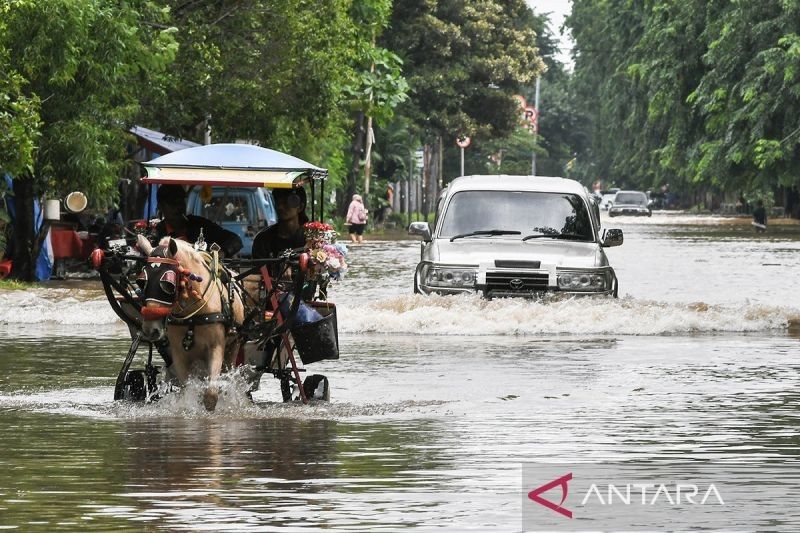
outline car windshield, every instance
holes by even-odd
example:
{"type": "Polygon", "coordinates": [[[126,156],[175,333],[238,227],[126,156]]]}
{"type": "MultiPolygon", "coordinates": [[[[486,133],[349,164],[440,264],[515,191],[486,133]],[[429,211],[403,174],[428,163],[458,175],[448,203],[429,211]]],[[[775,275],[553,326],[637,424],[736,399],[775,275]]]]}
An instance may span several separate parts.
{"type": "MultiPolygon", "coordinates": [[[[454,194],[445,210],[440,237],[447,238],[481,232],[485,234],[488,230],[507,232],[502,238],[519,239],[534,234],[543,234],[553,238],[558,238],[563,235],[567,238],[589,241],[593,239],[590,216],[584,202],[578,195],[558,193],[503,191],[463,191],[454,194]]],[[[480,233],[475,238],[482,238],[480,233]]]]}
{"type": "Polygon", "coordinates": [[[243,192],[226,190],[214,190],[212,198],[206,203],[202,204],[201,216],[219,224],[227,222],[236,222],[249,225],[255,225],[257,221],[250,219],[253,214],[248,205],[248,198],[247,194],[243,192]]]}
{"type": "Polygon", "coordinates": [[[647,205],[646,195],[643,193],[630,192],[632,193],[617,193],[617,194],[614,200],[614,204],[628,204],[643,205],[647,205]]]}

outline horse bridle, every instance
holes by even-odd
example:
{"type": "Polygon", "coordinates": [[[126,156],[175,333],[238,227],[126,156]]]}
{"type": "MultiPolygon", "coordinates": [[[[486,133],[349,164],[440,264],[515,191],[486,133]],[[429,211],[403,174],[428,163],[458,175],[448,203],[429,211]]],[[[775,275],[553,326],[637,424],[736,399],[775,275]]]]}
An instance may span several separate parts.
{"type": "MultiPolygon", "coordinates": [[[[232,296],[229,290],[229,299],[225,298],[216,273],[217,258],[212,256],[214,267],[209,267],[204,261],[203,264],[210,275],[210,280],[201,296],[194,288],[188,289],[188,281],[202,282],[203,278],[190,272],[175,259],[162,256],[165,251],[160,246],[152,251],[142,272],[147,293],[144,301],[154,301],[164,305],[157,307],[142,307],[142,317],[146,320],[155,320],[166,319],[166,325],[188,326],[182,342],[183,349],[187,351],[194,345],[194,327],[197,326],[221,323],[230,329],[233,325],[232,296]],[[182,287],[185,292],[185,297],[188,298],[188,292],[192,293],[199,305],[190,313],[179,315],[173,310],[178,303],[178,292],[182,287]],[[223,312],[198,314],[207,304],[210,297],[209,292],[212,286],[218,287],[223,312]],[[148,269],[154,273],[154,278],[158,277],[159,281],[157,285],[148,282],[148,269]]],[[[184,311],[187,307],[181,307],[179,313],[184,311]]]]}
{"type": "Polygon", "coordinates": [[[213,278],[201,296],[193,287],[189,288],[188,281],[202,282],[203,278],[192,273],[182,266],[178,260],[160,255],[165,253],[162,247],[156,247],[147,259],[147,263],[139,275],[136,281],[143,293],[143,302],[155,302],[162,305],[155,307],[142,306],[142,315],[145,320],[157,320],[169,317],[174,317],[180,319],[189,318],[204,308],[208,300],[207,296],[211,286],[215,284],[213,278]],[[179,305],[178,298],[181,291],[185,292],[183,297],[188,298],[190,292],[199,301],[203,302],[197,309],[183,316],[176,314],[185,311],[186,307],[182,306],[177,312],[174,308],[179,305]],[[157,279],[157,283],[152,282],[157,279]]]}

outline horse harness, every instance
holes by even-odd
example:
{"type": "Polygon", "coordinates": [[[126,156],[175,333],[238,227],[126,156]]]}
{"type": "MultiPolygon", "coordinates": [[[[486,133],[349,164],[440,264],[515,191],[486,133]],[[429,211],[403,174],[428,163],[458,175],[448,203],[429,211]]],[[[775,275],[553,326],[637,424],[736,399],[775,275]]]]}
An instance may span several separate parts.
{"type": "MultiPolygon", "coordinates": [[[[189,272],[177,260],[166,256],[166,246],[155,247],[147,259],[147,264],[137,282],[144,280],[146,301],[155,301],[168,306],[171,311],[166,317],[166,325],[189,326],[182,342],[182,347],[186,352],[194,346],[194,327],[220,323],[235,334],[233,311],[234,292],[240,293],[238,286],[234,289],[233,277],[229,271],[219,263],[218,250],[213,250],[211,254],[201,252],[204,260],[202,262],[211,277],[202,295],[199,295],[192,287],[191,292],[197,298],[195,302],[203,302],[196,309],[182,316],[176,315],[173,309],[177,304],[178,292],[187,286],[189,281],[202,282],[202,277],[189,272]],[[209,292],[212,286],[217,287],[221,297],[222,312],[199,314],[209,301],[209,292]],[[159,280],[157,284],[147,283],[151,275],[159,280]],[[226,283],[228,290],[223,289],[226,283]],[[220,274],[226,279],[222,280],[220,274]]],[[[186,307],[181,307],[178,312],[184,312],[186,307]]]]}

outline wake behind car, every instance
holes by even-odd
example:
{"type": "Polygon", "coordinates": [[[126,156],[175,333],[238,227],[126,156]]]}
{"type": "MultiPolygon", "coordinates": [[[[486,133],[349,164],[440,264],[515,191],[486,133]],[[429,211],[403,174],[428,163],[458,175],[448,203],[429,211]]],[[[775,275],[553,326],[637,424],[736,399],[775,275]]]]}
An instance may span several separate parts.
{"type": "Polygon", "coordinates": [[[636,216],[651,216],[652,213],[649,207],[649,201],[647,196],[644,192],[634,191],[619,191],[614,198],[612,205],[608,209],[609,216],[613,217],[621,215],[636,216]]]}
{"type": "Polygon", "coordinates": [[[414,292],[448,294],[478,292],[487,297],[536,297],[548,293],[617,295],[617,278],[602,248],[623,244],[622,230],[608,229],[601,233],[598,211],[587,190],[576,181],[560,178],[523,176],[488,175],[456,178],[440,195],[433,232],[425,221],[412,223],[408,232],[422,237],[421,260],[415,271],[414,292]]]}

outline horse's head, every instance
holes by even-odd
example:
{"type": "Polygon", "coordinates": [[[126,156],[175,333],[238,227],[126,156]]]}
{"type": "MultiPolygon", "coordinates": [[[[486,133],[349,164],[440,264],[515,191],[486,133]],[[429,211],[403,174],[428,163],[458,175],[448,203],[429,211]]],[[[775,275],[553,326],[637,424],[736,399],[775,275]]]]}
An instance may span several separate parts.
{"type": "Polygon", "coordinates": [[[138,246],[148,255],[146,264],[136,281],[141,290],[143,303],[141,312],[143,320],[142,329],[146,339],[153,341],[162,339],[166,331],[165,318],[171,314],[181,298],[181,290],[185,278],[202,281],[200,277],[189,273],[198,267],[194,251],[187,243],[167,237],[162,240],[156,248],[150,246],[143,237],[138,246]]]}

